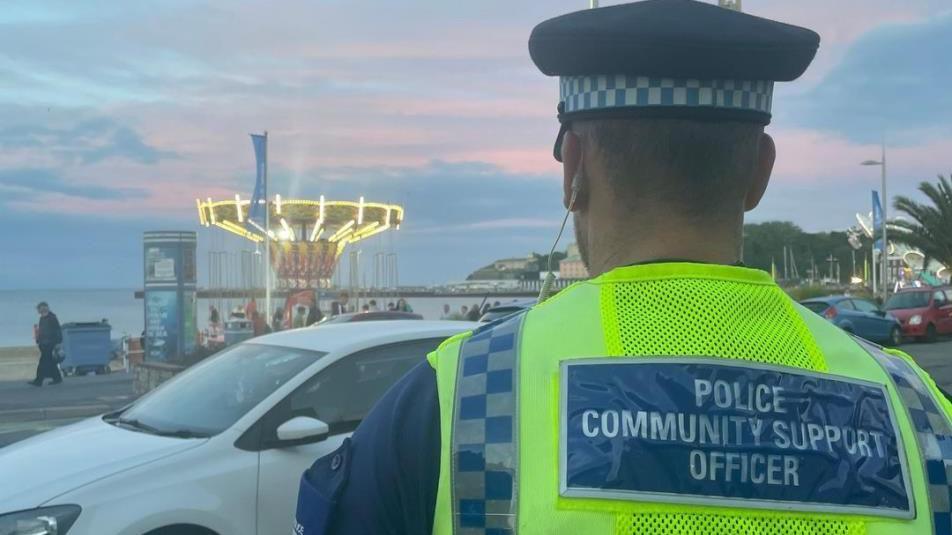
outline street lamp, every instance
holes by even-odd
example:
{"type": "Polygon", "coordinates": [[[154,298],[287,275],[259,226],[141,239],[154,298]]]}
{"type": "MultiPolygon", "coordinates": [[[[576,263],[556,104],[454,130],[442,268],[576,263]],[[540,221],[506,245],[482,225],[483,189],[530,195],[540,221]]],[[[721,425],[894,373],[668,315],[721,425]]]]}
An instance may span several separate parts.
{"type": "Polygon", "coordinates": [[[881,156],[881,160],[866,160],[860,164],[864,166],[881,166],[881,179],[882,237],[881,270],[882,298],[884,303],[888,296],[888,258],[887,223],[887,212],[888,206],[887,183],[885,144],[883,141],[881,156]]]}

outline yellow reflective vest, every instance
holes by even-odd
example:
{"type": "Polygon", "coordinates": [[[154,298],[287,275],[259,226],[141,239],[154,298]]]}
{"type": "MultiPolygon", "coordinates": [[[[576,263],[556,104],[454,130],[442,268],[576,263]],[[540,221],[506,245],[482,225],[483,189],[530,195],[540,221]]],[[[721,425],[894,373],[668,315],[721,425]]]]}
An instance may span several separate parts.
{"type": "Polygon", "coordinates": [[[915,535],[952,533],[948,474],[952,475],[952,407],[933,382],[907,355],[859,341],[791,300],[765,272],[739,267],[684,263],[660,263],[617,268],[597,278],[574,285],[526,313],[447,341],[428,358],[437,375],[441,420],[441,469],[433,533],[442,534],[756,535],[915,535]]]}

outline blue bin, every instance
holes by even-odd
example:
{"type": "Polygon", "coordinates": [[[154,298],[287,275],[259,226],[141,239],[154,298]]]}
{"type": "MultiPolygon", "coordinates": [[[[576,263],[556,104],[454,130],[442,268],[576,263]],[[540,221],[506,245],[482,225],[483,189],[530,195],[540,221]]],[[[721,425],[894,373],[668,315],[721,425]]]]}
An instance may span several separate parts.
{"type": "Polygon", "coordinates": [[[106,323],[97,322],[93,323],[63,323],[62,328],[63,341],[61,346],[66,356],[60,366],[67,374],[84,373],[91,371],[98,373],[109,373],[109,364],[112,358],[111,326],[106,323]]]}
{"type": "Polygon", "coordinates": [[[233,319],[226,322],[224,332],[224,341],[226,346],[228,346],[239,343],[252,338],[254,334],[252,323],[250,320],[242,319],[233,319]]]}

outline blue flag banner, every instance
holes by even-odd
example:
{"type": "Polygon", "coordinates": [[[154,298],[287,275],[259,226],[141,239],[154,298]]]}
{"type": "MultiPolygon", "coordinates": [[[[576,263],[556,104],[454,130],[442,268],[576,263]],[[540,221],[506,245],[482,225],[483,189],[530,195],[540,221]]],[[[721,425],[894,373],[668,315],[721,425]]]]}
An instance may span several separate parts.
{"type": "Polygon", "coordinates": [[[874,190],[872,192],[872,202],[873,224],[874,231],[881,231],[882,219],[883,212],[878,191],[874,190]]]}
{"type": "MultiPolygon", "coordinates": [[[[881,235],[882,230],[883,218],[882,206],[881,204],[879,195],[877,191],[873,190],[872,195],[873,230],[874,235],[881,235]]],[[[882,251],[882,240],[880,239],[874,241],[874,249],[877,251],[882,251]]]]}
{"type": "Polygon", "coordinates": [[[670,357],[663,359],[585,359],[563,362],[561,373],[560,452],[560,493],[566,497],[624,500],[854,514],[910,518],[914,512],[909,476],[892,406],[883,386],[855,379],[778,366],[724,363],[724,359],[670,357]]]}
{"type": "Polygon", "coordinates": [[[247,219],[249,223],[254,222],[263,227],[265,223],[264,210],[266,209],[267,195],[266,173],[267,157],[267,135],[251,134],[256,160],[256,180],[247,219]]]}

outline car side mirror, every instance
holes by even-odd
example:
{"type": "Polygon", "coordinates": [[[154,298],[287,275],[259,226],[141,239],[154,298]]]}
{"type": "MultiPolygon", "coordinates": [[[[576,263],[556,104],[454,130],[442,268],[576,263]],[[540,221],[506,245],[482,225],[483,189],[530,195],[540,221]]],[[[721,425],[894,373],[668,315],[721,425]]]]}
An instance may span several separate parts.
{"type": "Polygon", "coordinates": [[[281,424],[276,430],[276,434],[279,441],[279,446],[283,447],[300,445],[318,442],[326,439],[329,434],[329,428],[328,424],[318,419],[305,416],[297,416],[281,424]]]}

